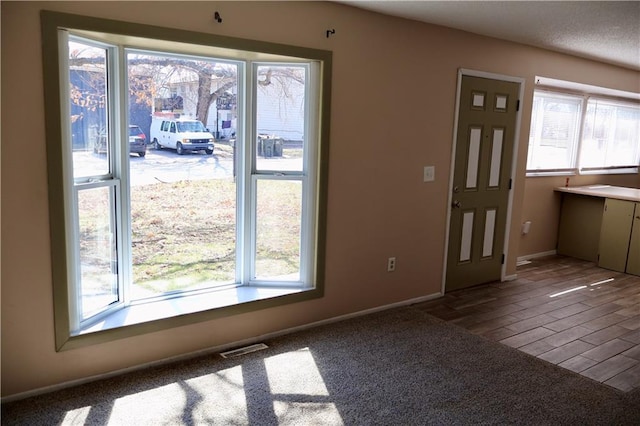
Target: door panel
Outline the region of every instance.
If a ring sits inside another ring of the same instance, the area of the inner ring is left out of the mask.
[[[507,214],[508,197],[514,140],[519,83],[467,76],[463,76],[461,86],[453,183],[453,188],[447,260],[446,290],[450,291],[500,279]]]

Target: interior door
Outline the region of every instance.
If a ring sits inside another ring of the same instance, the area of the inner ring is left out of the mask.
[[[501,279],[501,274],[509,192],[518,103],[519,83],[463,75],[461,84],[455,160],[454,165],[452,204],[450,210],[450,222],[445,290],[449,291]]]

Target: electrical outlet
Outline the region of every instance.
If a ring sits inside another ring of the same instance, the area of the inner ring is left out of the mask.
[[[388,272],[392,272],[395,271],[396,263],[396,258],[394,257],[389,257],[388,260],[387,266],[387,270]]]

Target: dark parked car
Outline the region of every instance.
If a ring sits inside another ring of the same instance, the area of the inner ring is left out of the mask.
[[[144,157],[146,154],[146,137],[144,133],[139,126],[135,125],[129,125],[129,135],[130,153],[137,153],[140,157]]]
[[[144,157],[146,154],[146,137],[138,125],[129,125],[129,153],[137,153],[140,157]],[[94,153],[106,153],[106,132],[100,132],[97,136],[94,142],[93,149]]]

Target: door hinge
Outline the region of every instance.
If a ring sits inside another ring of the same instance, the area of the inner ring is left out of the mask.
[[[505,254],[503,253],[501,257],[501,265],[504,265],[505,259]]]
[[[512,188],[512,178],[509,179],[508,189],[511,190]]]
[[[516,103],[516,111],[519,111],[520,105],[520,100],[518,99]]]

